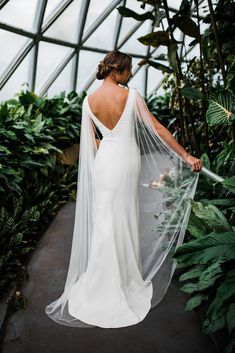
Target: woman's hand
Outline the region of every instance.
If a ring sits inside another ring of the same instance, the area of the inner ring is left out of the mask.
[[[188,153],[187,153],[185,157],[184,156],[184,160],[192,166],[193,170],[193,171],[198,172],[201,170],[203,166],[201,160],[193,156]]]

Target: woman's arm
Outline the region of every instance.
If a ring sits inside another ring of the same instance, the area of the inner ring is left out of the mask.
[[[168,145],[172,148],[187,162],[193,167],[193,171],[200,171],[202,168],[202,164],[201,160],[191,155],[178,143],[169,130],[165,127],[155,118],[153,114],[149,111],[151,119],[159,135],[165,140]]]

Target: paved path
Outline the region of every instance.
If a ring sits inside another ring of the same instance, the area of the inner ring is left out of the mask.
[[[164,298],[159,305],[152,309],[141,323],[127,327],[114,329],[94,328],[78,328],[59,325],[50,319],[44,312],[44,307],[59,296],[62,291],[66,277],[71,246],[75,207],[75,202],[68,202],[59,212],[42,238],[33,253],[28,267],[29,275],[29,280],[24,282],[21,289],[23,294],[28,299],[26,309],[21,309],[11,315],[9,319],[3,344],[3,353],[139,353],[217,353],[211,338],[201,332],[201,328],[199,316],[195,311],[185,312],[184,308],[189,296],[179,290],[180,285],[174,277]]]

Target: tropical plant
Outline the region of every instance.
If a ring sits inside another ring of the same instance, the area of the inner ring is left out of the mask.
[[[207,6],[195,0],[182,0],[178,10],[171,15],[167,0],[141,0],[140,7],[144,9],[147,4],[153,5],[153,9],[141,14],[122,6],[117,7],[120,14],[125,17],[131,17],[138,21],[147,21],[151,20],[152,28],[151,32],[137,39],[143,44],[154,48],[152,55],[150,49],[147,56],[139,62],[139,66],[146,65],[151,66],[165,73],[165,78],[163,82],[163,88],[168,88],[171,95],[169,106],[173,113],[172,121],[178,126],[174,128],[175,136],[183,146],[188,145],[190,151],[199,156],[205,151],[210,158],[212,136],[209,132],[205,113],[208,107],[208,99],[214,88],[223,87],[234,89],[234,69],[235,65],[234,38],[235,31],[233,26],[235,10],[235,3],[231,0],[220,0],[213,4],[208,0]],[[189,60],[188,55],[194,45],[199,45],[199,54]],[[179,42],[175,38],[175,28],[181,31],[183,37]],[[168,53],[154,55],[155,50],[161,47]],[[203,32],[201,28],[202,23],[208,26]],[[186,45],[186,39],[193,38],[190,43]]]
[[[19,271],[25,267],[21,264],[22,257],[33,249],[29,241],[25,240],[25,237],[30,234],[31,237],[35,232],[34,223],[38,221],[40,216],[40,205],[34,206],[29,209],[24,209],[23,198],[21,195],[18,199],[13,196],[13,194],[9,194],[5,201],[8,206],[0,208],[0,290],[2,291],[8,282],[19,275]]]
[[[227,138],[226,148],[219,153],[212,165],[208,157],[205,153],[202,157],[204,165],[217,171],[223,169],[223,174],[231,176],[220,182],[214,183],[206,176],[201,179],[198,188],[197,197],[199,201],[191,200],[192,210],[189,220],[187,231],[191,237],[189,241],[178,248],[173,256],[177,261],[178,268],[182,268],[186,271],[180,276],[179,281],[188,281],[181,288],[182,291],[193,295],[186,305],[186,311],[198,308],[204,302],[207,308],[203,322],[203,332],[209,334],[225,329],[230,338],[230,342],[226,348],[225,353],[231,353],[235,345],[235,331],[234,318],[235,296],[235,273],[234,269],[235,263],[235,174],[235,153],[233,145],[234,97],[230,91],[216,93],[209,101],[209,106],[206,115],[209,126],[214,128],[229,127],[231,131]]]
[[[0,104],[0,136],[1,140],[0,151],[1,156],[0,173],[0,226],[0,287],[2,292],[11,280],[20,278],[22,271],[26,270],[24,264],[29,254],[36,246],[39,238],[61,206],[70,199],[75,200],[77,185],[77,164],[69,165],[62,163],[61,158],[64,149],[73,144],[78,143],[80,138],[81,106],[82,98],[72,91],[67,96],[63,93],[50,99],[46,97],[38,97],[34,92],[22,91],[18,94],[18,99],[12,99]]]

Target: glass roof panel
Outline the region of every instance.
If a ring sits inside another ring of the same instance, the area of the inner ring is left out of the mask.
[[[105,55],[106,54],[91,51],[81,50],[79,56],[78,72],[77,81],[77,89],[79,92],[84,82],[86,82],[91,74],[96,71],[96,67],[98,66],[100,60],[102,60]],[[101,81],[97,80],[96,80],[98,85],[100,85]]]
[[[19,53],[29,40],[28,38],[11,32],[0,29],[0,43],[7,43],[7,45],[1,46],[5,50],[1,52],[0,59],[0,76],[2,75],[5,70],[9,67]]]
[[[42,86],[49,77],[62,61],[66,54],[67,54],[72,50],[68,47],[64,47],[60,45],[52,44],[53,43],[40,42],[39,47],[38,60],[37,64],[36,85],[36,90],[40,90]]]
[[[28,84],[30,80],[29,73],[30,75],[30,68],[32,63],[31,59],[32,59],[33,50],[32,49],[17,68],[14,73],[8,80],[4,86],[1,91],[1,101],[2,101],[13,98],[13,96],[20,92],[21,89],[23,89],[23,85],[26,83]]]
[[[34,31],[37,21],[36,22],[40,1],[38,0],[10,0],[6,4],[0,11],[0,22],[29,31]]]
[[[138,62],[141,60],[137,58],[132,58],[132,72],[134,76],[131,79],[128,84],[129,87],[134,87],[138,89],[143,95],[144,93],[144,80],[145,68],[143,67],[139,67]]]
[[[91,0],[90,2],[88,11],[86,19],[86,23],[84,29],[85,32],[89,29],[92,24],[96,21],[106,8],[110,6],[113,2],[112,0],[103,0],[98,2],[97,0]]]
[[[148,20],[141,24],[141,25],[126,42],[120,49],[121,50],[125,52],[139,54],[146,55],[148,46],[143,45],[138,39],[140,37],[151,32],[150,26],[150,22],[152,22]]]
[[[47,91],[48,98],[49,97],[53,97],[53,96],[61,93],[61,87],[63,87],[63,91],[69,92],[73,88],[71,87],[73,66],[74,57],[66,66]]]
[[[44,33],[44,35],[50,37],[71,42],[77,42],[77,35],[80,15],[81,7],[81,1],[79,0],[74,0],[61,14],[51,26]]]
[[[144,71],[148,70],[147,91],[154,87],[159,86],[159,81],[163,76],[162,72],[143,65],[138,71],[135,66],[148,53],[148,47],[140,43],[137,38],[151,32],[151,19],[142,23],[131,18],[122,17],[116,8],[124,5],[130,9],[140,14],[152,9],[152,5],[146,5],[144,10],[140,7],[141,3],[135,0],[51,0],[9,0],[2,4],[0,15],[0,44],[3,49],[0,58],[0,98],[12,95],[14,82],[17,88],[21,86],[21,79],[28,82],[29,88],[39,94],[50,93],[73,89],[78,91],[85,90],[90,92],[103,83],[95,78],[96,69],[100,60],[105,56],[107,52],[116,48],[131,55],[133,59],[134,76],[128,85],[138,87],[143,94],[145,89],[146,75]],[[185,47],[182,51],[183,56],[187,54],[186,59],[198,54],[198,46],[192,48],[188,45],[194,38],[185,35]],[[179,8],[181,0],[168,0],[168,4],[171,8],[170,15],[175,15],[173,10]],[[152,46],[149,51],[154,52],[152,60],[162,54],[166,54],[166,47],[161,46],[156,51]],[[208,13],[207,0],[200,1],[200,15],[205,16],[205,9]],[[182,40],[182,32],[178,29],[173,32],[176,39]],[[164,31],[168,26],[167,21],[164,17],[163,22]],[[203,24],[201,28],[203,32],[209,24]],[[42,29],[38,27],[40,18],[42,23]],[[167,61],[157,59],[164,64],[168,65]],[[162,27],[156,27],[152,30],[162,30]],[[181,47],[179,43],[179,55],[181,52]],[[86,16],[83,22],[83,12]],[[26,54],[30,49],[30,55]],[[81,26],[81,33],[78,32]]]
[[[147,91],[150,92],[154,90],[155,88],[159,86],[161,82],[164,77],[164,74],[162,74],[162,71],[156,69],[150,66],[148,69],[148,70]]]
[[[44,25],[45,23],[52,14],[65,3],[65,0],[51,0],[47,1],[46,9],[44,17],[43,24]]]
[[[108,16],[99,26],[92,34],[83,44],[85,46],[109,50],[113,50],[113,40],[115,29],[115,25],[117,18],[117,11],[115,8]]]

